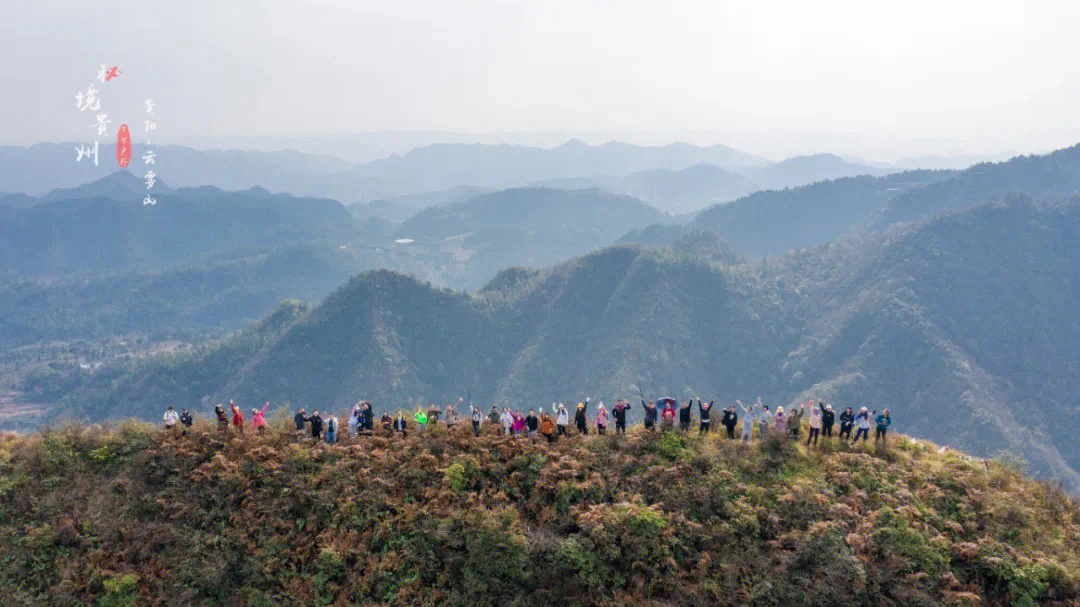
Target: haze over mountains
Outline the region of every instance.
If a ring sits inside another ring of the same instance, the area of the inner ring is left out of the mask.
[[[891,169],[851,163],[830,155],[796,157],[777,163],[723,146],[704,147],[680,144],[652,147],[613,142],[592,147],[574,139],[551,149],[512,145],[472,144],[432,144],[405,153],[356,165],[333,157],[291,151],[261,152],[234,150],[200,150],[178,145],[155,146],[157,173],[175,187],[211,185],[229,191],[255,187],[302,196],[333,198],[347,204],[467,187],[489,190],[538,185],[598,187],[639,197],[667,213],[685,213],[759,189],[788,187],[856,174],[883,174]],[[40,195],[57,188],[70,188],[102,177],[113,171],[111,157],[95,166],[88,161],[75,163],[73,144],[59,143],[24,147],[0,146],[0,192]],[[139,158],[145,147],[133,145],[133,157]],[[620,178],[628,178],[625,186],[614,185]]]
[[[549,150],[511,146],[438,146],[312,178],[317,187],[360,182],[390,196],[346,207],[336,199],[271,193],[268,188],[184,187],[163,170],[155,207],[141,206],[142,181],[127,171],[41,193],[0,197],[1,335],[15,397],[91,418],[159,414],[147,403],[172,402],[201,409],[225,397],[337,406],[361,397],[395,403],[445,400],[467,391],[477,400],[525,404],[552,397],[631,395],[631,385],[684,398],[694,393],[730,400],[760,394],[772,403],[789,403],[810,394],[845,404],[894,407],[909,431],[987,455],[1006,449],[1023,454],[1038,473],[1080,487],[1080,454],[1070,446],[1068,430],[1034,420],[1066,415],[1074,385],[1077,333],[1077,194],[1080,189],[1080,147],[953,171],[903,171],[860,165],[826,155],[771,164],[724,148],[568,145]],[[119,336],[181,340],[196,347],[184,354],[144,360],[94,360],[92,343]],[[43,343],[73,343],[74,360],[107,364],[90,372],[69,361],[45,365],[32,352]],[[314,171],[311,157],[236,154],[230,158],[289,165],[276,178]],[[231,338],[226,335],[273,311],[282,299],[301,299],[318,307],[293,303]],[[816,166],[833,179],[781,188],[817,176]]]

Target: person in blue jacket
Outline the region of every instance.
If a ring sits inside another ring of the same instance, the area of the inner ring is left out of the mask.
[[[875,433],[875,442],[880,440],[885,442],[887,430],[891,422],[889,409],[885,408],[875,419],[876,426]]]

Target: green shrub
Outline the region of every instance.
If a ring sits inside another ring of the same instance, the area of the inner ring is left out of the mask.
[[[640,508],[626,519],[629,530],[636,536],[647,539],[658,539],[668,524],[668,520],[663,514],[651,508]]]
[[[650,446],[659,455],[669,460],[674,460],[682,458],[686,452],[686,438],[682,435],[673,431],[661,433],[658,439],[652,442]]]
[[[452,490],[459,494],[476,489],[479,485],[482,478],[482,472],[473,459],[469,458],[456,461],[446,468],[444,475],[449,482]]]
[[[884,508],[879,513],[876,520],[872,537],[882,556],[896,555],[903,558],[907,565],[903,572],[907,573],[924,572],[933,580],[937,580],[945,571],[950,563],[947,549],[933,546],[920,532],[910,528],[907,521],[888,508]]]
[[[561,570],[575,579],[589,591],[602,595],[609,594],[612,588],[623,588],[626,583],[626,577],[620,570],[611,568],[603,562],[595,551],[585,546],[574,536],[564,541],[554,556],[555,563]]]
[[[98,601],[98,607],[135,607],[138,605],[137,601],[138,577],[134,574],[128,574],[120,577],[107,579],[103,582],[105,594],[100,597]]]
[[[465,528],[465,562],[462,572],[461,585],[468,605],[501,605],[509,603],[523,603],[524,591],[531,576],[529,555],[525,538],[517,534],[504,522],[499,523],[487,517],[477,517],[476,521]]]

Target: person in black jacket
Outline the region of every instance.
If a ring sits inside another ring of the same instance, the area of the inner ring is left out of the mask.
[[[703,404],[702,400],[698,399],[699,419],[699,434],[709,433],[711,422],[711,409],[715,401],[711,401],[707,404]]]
[[[536,415],[534,409],[530,409],[526,418],[527,430],[529,436],[536,432],[539,426],[539,419]]]
[[[186,408],[182,410],[179,418],[182,426],[182,434],[185,435],[187,434],[193,423],[192,415]]]
[[[646,403],[643,399],[641,402],[644,409],[644,425],[647,430],[652,431],[654,430],[658,414],[658,410],[653,402]]]
[[[724,411],[721,423],[725,426],[728,439],[735,439],[735,428],[738,420],[738,416],[733,404]]]
[[[819,405],[823,405],[822,413],[822,436],[832,437],[832,429],[835,422],[835,414],[832,408],[831,404],[825,405],[823,403],[819,403]]]
[[[679,427],[682,432],[688,432],[691,422],[691,416],[693,399],[686,401],[680,406],[679,415]]]
[[[225,412],[223,404],[220,403],[215,406],[215,413],[217,420],[219,430],[223,431],[227,430],[228,426],[228,419]]]
[[[626,414],[630,406],[626,401],[618,400],[613,408],[613,412],[615,420],[616,433],[626,434]]]
[[[369,433],[373,433],[374,425],[374,413],[369,402],[365,402],[362,404],[361,409],[362,419],[358,426]]]
[[[400,433],[403,437],[407,437],[407,418],[402,410],[399,409],[394,418],[393,427],[394,431]]]
[[[587,421],[587,408],[589,401],[588,396],[583,403],[579,403],[575,413],[575,424],[580,434],[588,434]]]
[[[323,421],[317,409],[313,413],[309,419],[312,438],[313,437],[317,442],[320,438],[322,433]]]
[[[854,413],[851,407],[847,407],[841,414],[840,419],[840,425],[839,438],[841,439],[851,439],[851,434],[855,419]]]
[[[303,432],[305,429],[305,425],[309,418],[306,416],[304,408],[300,408],[294,416],[294,421],[297,432]]]

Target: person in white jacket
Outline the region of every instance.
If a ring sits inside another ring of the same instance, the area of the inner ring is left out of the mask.
[[[504,408],[503,412],[499,418],[504,428],[504,434],[508,436],[511,434],[511,427],[513,423],[513,417],[510,412],[509,408]]]
[[[564,405],[560,403],[556,411],[556,422],[558,434],[560,436],[566,436],[566,431],[568,423],[569,417],[568,413]]]
[[[861,436],[864,441],[868,439],[868,433],[870,426],[870,422],[869,420],[870,414],[865,406],[860,408],[860,410],[856,416],[855,421],[857,430],[853,443],[858,443]]]
[[[741,436],[742,441],[752,441],[754,423],[760,412],[760,406],[756,404],[747,407],[739,400],[735,401],[744,412]]]
[[[165,429],[174,429],[179,422],[179,417],[178,413],[174,410],[173,406],[168,406],[167,410],[164,415],[164,425]]]
[[[812,400],[802,407],[809,409],[809,433],[806,445],[810,446],[811,440],[816,448],[822,425],[822,415],[824,411],[824,407],[823,403],[815,406]]]

